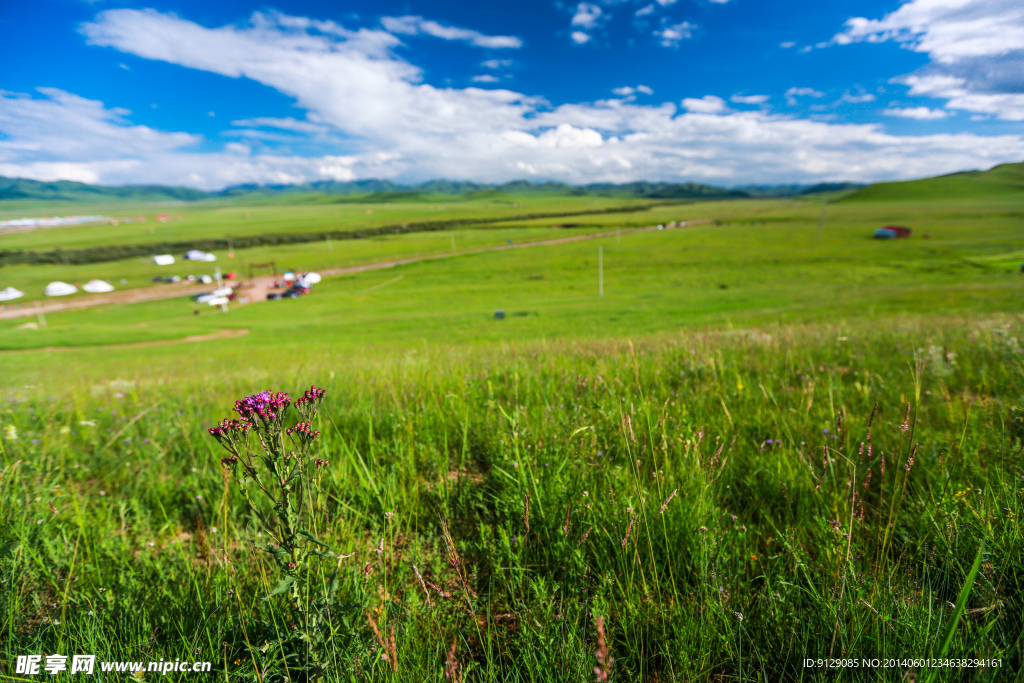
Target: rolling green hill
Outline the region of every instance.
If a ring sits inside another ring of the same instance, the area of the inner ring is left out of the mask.
[[[958,198],[963,199],[975,199],[1024,197],[1024,163],[1009,163],[998,165],[986,171],[970,171],[916,180],[873,184],[849,195],[839,201],[848,202],[921,200]]]
[[[29,179],[0,177],[0,200],[19,200],[96,201],[123,200],[144,201],[165,201],[169,200],[190,201],[208,197],[206,192],[189,188],[153,185],[131,186],[99,186],[70,181],[43,182]]]

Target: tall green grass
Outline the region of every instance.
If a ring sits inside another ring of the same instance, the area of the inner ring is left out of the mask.
[[[219,448],[204,429],[229,414],[234,399],[261,388],[299,392],[315,380],[329,389],[320,419],[326,503],[316,519],[316,535],[345,558],[322,566],[319,580],[340,571],[331,680],[594,681],[600,616],[606,637],[611,681],[924,680],[926,667],[824,670],[804,667],[804,659],[981,658],[1001,660],[1001,668],[941,670],[934,680],[1011,680],[1021,667],[1023,552],[1021,529],[1024,374],[1020,318],[969,318],[954,326],[937,319],[663,335],[626,342],[532,342],[411,354],[383,352],[337,364],[311,354],[258,368],[228,365],[204,375],[69,384],[62,391],[7,388],[0,427],[0,676],[13,679],[16,654],[93,653],[106,660],[209,659],[223,681],[288,677],[276,653],[261,650],[268,628],[290,629],[283,596],[266,597],[274,587],[266,561],[252,546],[256,528],[243,501],[222,477]],[[393,627],[397,671],[384,659]]]

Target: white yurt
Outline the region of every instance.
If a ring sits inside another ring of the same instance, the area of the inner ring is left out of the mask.
[[[45,288],[43,293],[47,296],[63,296],[72,294],[78,291],[76,287],[67,283],[59,281],[50,282]]]
[[[211,253],[204,252],[200,250],[193,249],[187,252],[184,257],[186,260],[195,261],[213,262],[217,260],[216,256]]]
[[[24,296],[25,293],[13,287],[8,286],[8,287],[0,291],[0,301],[7,301],[16,299]]]
[[[225,297],[233,293],[233,290],[229,287],[223,287],[214,290],[211,294],[215,297]]]
[[[310,272],[302,275],[297,281],[298,285],[309,288],[313,285],[320,283],[322,278],[317,272]]]
[[[162,255],[155,255],[153,258],[153,264],[160,266],[175,264],[175,260],[173,256],[169,254]]]
[[[114,287],[108,282],[100,280],[90,280],[89,282],[82,286],[82,290],[88,293],[104,293],[114,291]]]

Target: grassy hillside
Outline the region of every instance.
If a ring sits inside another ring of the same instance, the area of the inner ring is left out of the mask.
[[[1015,198],[1024,200],[1024,163],[1009,163],[996,166],[986,171],[970,171],[910,181],[877,183],[855,192],[840,200],[844,202],[939,200],[956,199]]]
[[[653,204],[641,213],[582,215],[578,227],[553,230],[545,219],[339,242],[263,246],[217,254],[224,269],[274,259],[283,267],[319,269],[455,250],[452,258],[324,279],[306,298],[201,310],[185,298],[66,311],[0,322],[0,649],[0,679],[35,680],[15,672],[16,654],[89,653],[99,662],[206,661],[224,683],[394,681],[683,683],[1010,680],[1022,667],[1024,552],[1021,440],[1024,436],[1019,262],[1024,252],[1019,198],[830,203],[820,232],[822,197]],[[301,392],[313,382],[328,389],[309,452],[294,459],[303,541],[284,540],[265,522],[278,508],[250,485],[243,496],[209,431],[242,396],[264,389]],[[525,210],[491,200],[439,205],[419,203],[228,207],[200,201],[182,209],[182,221],[63,228],[0,236],[39,249],[175,235],[220,235],[429,219],[446,213],[506,219]],[[49,279],[128,278],[130,285],[212,264],[178,264],[164,269],[132,259],[101,264],[3,267],[0,280],[37,295]],[[586,241],[477,253],[466,249],[598,232]],[[912,239],[879,243],[870,234],[882,219],[916,226]],[[532,206],[600,207],[616,199],[534,197]],[[806,660],[899,662],[876,670],[809,667]],[[628,232],[616,227],[689,220],[688,227]],[[937,671],[919,661],[982,660],[977,666]],[[603,269],[604,295],[598,291],[598,246]]]

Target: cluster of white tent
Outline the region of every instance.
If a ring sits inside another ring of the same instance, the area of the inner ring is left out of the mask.
[[[314,285],[320,283],[322,278],[320,274],[315,272],[310,272],[300,275],[295,281],[297,284],[308,289]]]
[[[214,254],[195,249],[187,251],[183,259],[190,261],[213,262],[218,259]],[[160,266],[171,265],[175,263],[175,257],[170,254],[153,255],[152,260],[154,264]]]
[[[212,262],[217,260],[217,258],[214,254],[195,249],[187,251],[184,257],[185,260],[194,261]]]
[[[58,296],[64,296],[76,293],[79,289],[74,285],[60,281],[55,281],[48,284],[44,289],[44,294],[51,297]],[[87,293],[104,293],[113,291],[114,287],[107,281],[92,279],[80,288]],[[21,297],[25,294],[11,287],[9,287],[5,290],[0,291],[0,300],[10,300]]]

